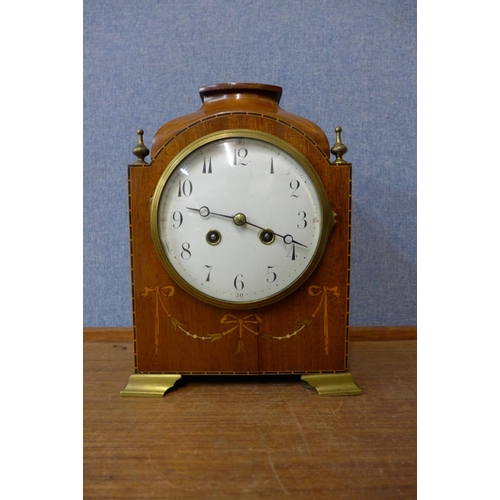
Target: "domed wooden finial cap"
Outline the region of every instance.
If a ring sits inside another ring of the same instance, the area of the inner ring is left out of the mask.
[[[342,128],[340,126],[335,128],[336,134],[336,143],[332,146],[331,151],[336,157],[336,160],[332,163],[337,164],[348,164],[348,162],[342,159],[343,155],[347,153],[348,149],[342,142],[341,137]]]
[[[133,148],[132,153],[139,159],[133,165],[149,165],[145,160],[145,158],[150,152],[148,148],[144,145],[143,138],[144,131],[140,128],[137,132],[138,136],[138,141],[137,145]]]

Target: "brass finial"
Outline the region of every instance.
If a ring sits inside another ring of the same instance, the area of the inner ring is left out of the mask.
[[[336,143],[332,146],[331,151],[336,157],[336,160],[332,163],[337,164],[348,164],[348,161],[343,160],[342,156],[347,153],[348,149],[342,142],[341,137],[342,128],[340,126],[335,128],[336,134]]]
[[[137,145],[133,148],[132,153],[139,159],[133,165],[149,165],[144,159],[150,152],[148,148],[144,145],[143,138],[144,131],[140,128],[137,132],[138,136],[138,141]]]

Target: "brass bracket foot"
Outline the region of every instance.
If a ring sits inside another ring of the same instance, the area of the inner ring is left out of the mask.
[[[174,385],[182,376],[178,374],[132,374],[129,379],[127,386],[120,392],[120,395],[126,397],[163,397],[167,390],[174,386]]]
[[[352,374],[349,372],[341,372],[337,373],[321,374],[302,375],[301,379],[315,388],[320,396],[340,396],[361,395],[361,390],[354,380]]]

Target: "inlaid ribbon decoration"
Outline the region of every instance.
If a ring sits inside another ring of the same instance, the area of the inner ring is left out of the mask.
[[[179,322],[172,315],[168,310],[162,300],[162,296],[167,297],[173,296],[174,292],[174,286],[165,286],[161,288],[157,285],[152,288],[145,287],[144,293],[142,293],[142,297],[147,297],[150,292],[155,292],[155,327],[154,332],[155,336],[154,340],[155,348],[155,354],[159,353],[158,352],[159,346],[159,333],[160,329],[159,318],[159,306],[161,305],[162,308],[175,327],[176,327]]]
[[[234,331],[239,328],[239,339],[236,353],[247,353],[244,343],[243,336],[243,331],[244,329],[256,336],[260,335],[257,326],[257,330],[251,328],[247,325],[259,325],[262,323],[262,319],[256,314],[251,314],[241,318],[235,316],[230,314],[225,314],[220,321],[223,325],[236,325],[221,333],[211,334],[212,342]]]
[[[308,288],[308,294],[311,296],[320,296],[320,300],[318,305],[316,309],[312,315],[312,318],[315,318],[321,307],[323,305],[324,334],[325,348],[325,352],[328,356],[329,348],[328,320],[328,305],[327,300],[328,296],[328,292],[333,292],[336,297],[340,296],[340,293],[338,291],[338,287],[331,287],[325,286],[321,287],[313,285]]]

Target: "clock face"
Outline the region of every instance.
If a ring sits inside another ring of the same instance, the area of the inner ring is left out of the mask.
[[[177,155],[165,170],[157,185],[151,204],[151,230],[154,243],[161,261],[174,280],[183,288],[201,300],[217,306],[242,309],[263,306],[279,300],[299,287],[312,272],[320,260],[333,224],[333,213],[318,175],[306,158],[287,143],[274,136],[259,132],[243,130],[233,130],[211,134],[196,141]]]

